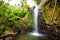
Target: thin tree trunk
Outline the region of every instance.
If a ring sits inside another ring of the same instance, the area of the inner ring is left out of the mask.
[[[55,0],[55,3],[53,12],[52,17],[50,23],[53,23],[55,13],[56,9],[57,0]]]
[[[53,12],[51,20],[50,24],[51,22],[53,26],[53,24],[54,18],[56,9],[57,1],[58,0],[55,0],[55,3]],[[54,26],[54,27],[56,31],[55,35],[56,34],[57,36],[57,29],[55,25]],[[54,39],[57,40],[57,37]]]

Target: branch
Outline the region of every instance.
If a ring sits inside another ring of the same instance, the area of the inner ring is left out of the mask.
[[[53,12],[51,20],[51,24],[53,21],[54,17],[56,8],[57,0],[55,0],[55,3]]]

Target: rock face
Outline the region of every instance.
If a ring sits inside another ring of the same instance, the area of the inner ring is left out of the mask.
[[[17,33],[15,33],[11,30],[6,30],[0,37],[1,39],[0,40],[12,40],[16,34]]]
[[[29,27],[28,26],[25,30],[23,27],[19,27],[21,28],[16,32],[19,34],[23,34],[28,32],[32,32],[33,28]]]
[[[19,27],[21,28],[18,30],[18,34],[22,34],[26,32],[25,31],[23,27]]]
[[[4,35],[14,34],[13,35],[17,33],[12,31],[14,30],[7,30],[3,33],[2,37]]]
[[[39,12],[38,19],[38,27],[39,33],[41,33],[45,34],[47,29],[47,27],[44,19],[42,15],[42,12]]]

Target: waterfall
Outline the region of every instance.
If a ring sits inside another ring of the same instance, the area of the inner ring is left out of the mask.
[[[38,19],[38,18],[39,6],[35,6],[35,9],[33,10],[34,12],[34,30],[35,28],[34,32],[38,33],[38,21],[37,23]]]
[[[42,34],[39,34],[38,31],[38,13],[41,5],[36,5],[33,11],[34,13],[34,27],[35,31],[34,29],[33,32],[31,34],[35,36],[42,36]]]
[[[31,35],[38,36],[43,36],[43,34],[39,34],[38,29],[38,17],[39,9],[41,8],[42,4],[43,4],[47,1],[42,0],[40,4],[39,5],[35,5],[35,7],[33,11],[34,13],[34,27],[35,31],[34,29],[32,33],[31,34]]]

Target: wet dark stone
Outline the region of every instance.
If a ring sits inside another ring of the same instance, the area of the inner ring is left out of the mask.
[[[19,31],[18,29],[18,34],[26,33],[25,32],[25,31],[23,27],[20,27]]]

